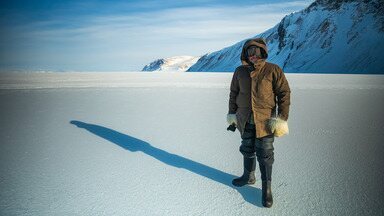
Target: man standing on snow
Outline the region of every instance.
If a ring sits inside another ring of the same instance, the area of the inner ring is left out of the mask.
[[[240,147],[240,151],[243,155],[243,164],[244,172],[242,176],[233,180],[232,185],[240,187],[249,184],[255,184],[255,178],[256,156],[260,168],[262,183],[262,204],[266,207],[271,207],[273,203],[271,188],[272,165],[274,161],[274,149],[273,144],[275,136],[278,137],[288,133],[288,126],[287,121],[289,113],[290,99],[290,90],[288,82],[281,68],[274,64],[267,62],[268,53],[266,43],[262,38],[255,38],[245,42],[242,49],[241,58],[242,65],[236,68],[231,82],[229,100],[229,111],[227,117],[227,121],[229,125],[236,126],[240,132],[242,140]]]

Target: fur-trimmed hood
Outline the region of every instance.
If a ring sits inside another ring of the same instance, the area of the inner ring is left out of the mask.
[[[253,65],[248,61],[247,54],[247,49],[251,46],[256,46],[261,48],[262,49],[262,53],[263,59],[267,59],[268,57],[268,51],[266,43],[264,39],[262,38],[253,38],[255,39],[250,39],[245,42],[243,46],[240,58],[242,63],[242,65]]]

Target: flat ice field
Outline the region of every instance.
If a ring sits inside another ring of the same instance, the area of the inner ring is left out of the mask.
[[[231,73],[19,73],[0,75],[0,215],[218,215],[384,215],[384,114],[384,76],[366,75],[341,75],[287,74],[291,89],[290,135],[275,139],[275,159],[272,178],[274,204],[271,209],[263,208],[261,202],[261,183],[259,169],[256,170],[257,180],[255,185],[238,188],[231,186],[231,180],[242,173],[242,156],[238,150],[240,143],[240,134],[226,131],[226,119]]]

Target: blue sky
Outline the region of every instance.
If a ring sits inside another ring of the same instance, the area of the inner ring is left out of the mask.
[[[251,1],[245,0],[240,2],[223,0],[171,1],[132,1],[110,0],[87,1],[53,0],[8,0],[0,2],[0,70],[41,70],[64,71],[126,71],[141,70],[144,65],[156,59],[180,55],[192,55],[197,56],[229,46],[243,39],[251,37],[272,27],[276,24],[286,15],[305,8],[312,2],[307,0],[299,1],[270,1],[260,0]]]

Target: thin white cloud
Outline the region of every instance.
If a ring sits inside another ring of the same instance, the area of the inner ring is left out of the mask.
[[[72,58],[76,62],[85,57],[93,58],[92,62],[97,62],[103,59],[108,59],[112,69],[123,68],[123,65],[131,65],[124,67],[139,69],[145,64],[155,59],[177,55],[199,55],[217,50],[262,32],[276,25],[285,15],[304,8],[309,5],[310,1],[297,1],[275,4],[251,5],[247,7],[197,7],[175,8],[145,13],[139,13],[97,16],[83,16],[70,20],[66,19],[35,23],[28,26],[20,27],[23,32],[22,36],[42,46],[50,46],[36,51],[43,52],[36,56],[36,62],[55,51],[68,52],[67,56],[62,54],[63,58],[55,61],[66,61],[70,63]],[[70,25],[71,21],[77,25]]]

